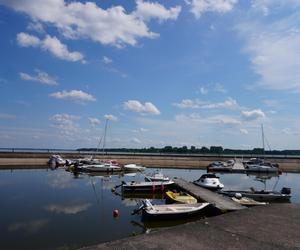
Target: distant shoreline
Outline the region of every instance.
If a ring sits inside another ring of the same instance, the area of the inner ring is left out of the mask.
[[[234,158],[233,156],[225,156],[205,155],[207,156],[176,154],[177,155],[147,154],[123,154],[125,153],[117,154],[110,154],[97,154],[94,158],[103,159],[115,159],[122,164],[134,163],[143,165],[149,167],[172,168],[195,169],[205,169],[212,161],[225,161]],[[53,153],[41,153],[19,152],[0,152],[0,169],[14,169],[37,168],[47,168],[47,162],[49,158]],[[284,172],[300,172],[300,157],[287,158],[283,157],[268,157],[268,159],[279,164],[279,168]],[[62,153],[61,156],[67,159],[77,158],[86,156],[89,154],[73,153]],[[245,159],[249,158],[249,156],[243,158]]]

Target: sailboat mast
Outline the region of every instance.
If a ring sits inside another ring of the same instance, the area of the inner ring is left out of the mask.
[[[102,151],[104,155],[105,146],[106,142],[106,135],[107,131],[108,119],[106,119],[105,126],[104,134],[103,141],[103,146]]]
[[[261,124],[262,139],[263,152],[263,156],[265,153],[265,145],[264,132],[263,124]]]

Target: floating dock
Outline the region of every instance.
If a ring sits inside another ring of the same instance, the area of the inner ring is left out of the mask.
[[[180,179],[174,179],[175,184],[182,189],[183,189],[198,199],[208,202],[214,206],[222,211],[232,211],[244,209],[245,207],[233,201],[229,198],[217,193],[213,192],[209,190],[196,185],[183,179],[179,178]]]

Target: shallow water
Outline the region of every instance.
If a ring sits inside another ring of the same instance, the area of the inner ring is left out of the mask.
[[[62,169],[53,171],[42,169],[38,170],[0,170],[0,197],[1,201],[0,226],[0,249],[74,249],[79,247],[122,238],[141,233],[151,228],[175,225],[185,222],[185,220],[167,221],[144,221],[140,214],[130,215],[136,207],[140,197],[122,197],[120,187],[115,194],[111,192],[111,188],[121,183],[120,181],[143,180],[143,175],[129,176],[114,175],[108,176],[94,176],[82,175],[76,176]],[[292,203],[300,203],[300,174],[290,173],[284,173],[278,177],[237,174],[218,174],[226,189],[246,189],[253,187],[260,189],[273,189],[280,190],[283,186],[292,187]],[[187,180],[194,180],[200,177],[206,171],[202,170],[193,170],[163,169],[163,173],[171,177],[181,177]],[[150,195],[146,198],[154,198],[153,203],[165,203],[163,193],[154,196]],[[114,209],[119,209],[119,216],[114,219],[113,214]],[[190,220],[200,219],[202,215],[189,219]],[[147,172],[152,172],[156,169],[147,169]]]

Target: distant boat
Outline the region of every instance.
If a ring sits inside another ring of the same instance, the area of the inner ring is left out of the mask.
[[[225,186],[219,181],[219,177],[218,177],[214,174],[203,174],[199,179],[194,181],[193,183],[196,185],[212,190],[216,190],[221,189]]]
[[[187,193],[183,192],[177,192],[167,191],[166,194],[167,198],[174,202],[176,202],[188,204],[193,204],[197,203],[197,199]]]
[[[205,203],[187,204],[178,204],[158,205],[152,205],[150,201],[149,200],[145,200],[143,201],[144,205],[143,210],[144,214],[145,214],[149,216],[156,217],[170,216],[176,218],[180,216],[185,216],[192,215],[200,211],[209,205],[209,203]]]
[[[125,171],[136,172],[140,171],[144,171],[146,168],[142,166],[134,164],[127,164],[123,166],[123,170]]]
[[[246,197],[251,198],[257,201],[274,202],[287,202],[290,200],[291,196],[291,192],[290,188],[288,188],[284,187],[280,192],[276,191],[271,191],[263,190],[259,191],[252,188],[249,190],[223,190],[219,191],[219,193],[232,197],[234,197],[236,193],[240,193],[243,197]]]
[[[170,178],[166,176],[165,177],[161,171],[160,172],[156,172],[150,175],[146,175],[145,178],[146,181],[161,181],[165,182],[170,181]]]
[[[174,182],[172,181],[166,181],[144,182],[138,182],[133,181],[129,182],[124,182],[122,183],[122,187],[123,191],[164,191],[165,188],[170,186],[174,184]]]
[[[248,161],[244,162],[245,170],[248,172],[259,172],[270,173],[274,173],[279,172],[278,164],[273,164],[269,162],[264,161],[263,159],[256,158],[252,158]]]
[[[118,172],[122,171],[122,169],[121,167],[112,165],[108,163],[107,164],[103,164],[99,163],[101,164],[94,164],[82,165],[77,167],[77,170],[81,171],[92,172]]]
[[[207,168],[208,173],[210,171],[214,171],[227,172],[231,171],[234,164],[234,161],[233,163],[231,162],[235,160],[230,160],[225,163],[225,162],[218,161],[212,162]]]
[[[50,157],[48,161],[48,165],[49,165],[51,169],[54,169],[58,167],[63,166],[66,164],[66,160],[65,160],[59,155],[54,155],[50,156]]]

